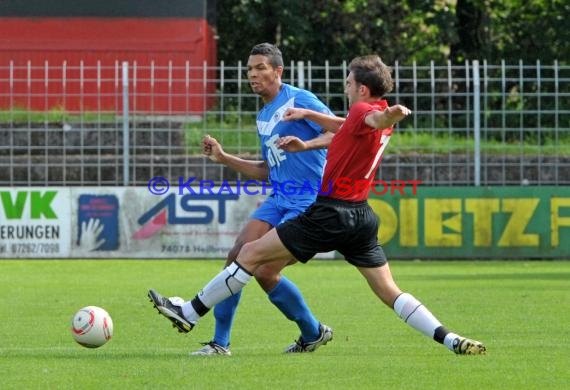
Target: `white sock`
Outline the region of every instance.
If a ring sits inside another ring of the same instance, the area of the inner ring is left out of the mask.
[[[449,332],[445,337],[443,343],[449,350],[454,351],[454,344],[458,343],[459,342],[455,340],[460,340],[461,336],[451,332]]]
[[[396,300],[394,303],[394,310],[398,315],[402,319],[409,325],[432,339],[436,329],[442,325],[428,309],[412,295],[408,293],[402,293]]]
[[[234,261],[210,281],[196,296],[193,300],[185,303],[182,307],[183,316],[191,322],[195,323],[213,307],[218,303],[241,290],[251,279],[252,275]]]

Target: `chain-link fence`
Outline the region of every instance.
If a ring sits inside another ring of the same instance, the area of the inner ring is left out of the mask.
[[[146,185],[151,177],[208,179],[215,181],[241,179],[240,175],[201,156],[200,140],[205,133],[218,138],[226,150],[253,159],[260,158],[254,117],[263,103],[249,88],[244,63],[215,65],[182,63],[119,63],[107,68],[97,63],[17,63],[0,59],[0,186],[99,186]],[[413,109],[413,115],[402,122],[385,155],[379,174],[382,179],[421,180],[426,185],[570,185],[570,66],[557,63],[491,63],[471,61],[461,65],[431,64],[394,65],[395,90],[387,97],[390,103],[401,103]],[[348,107],[343,92],[348,64],[292,62],[286,67],[283,81],[312,91],[339,115],[344,115]]]

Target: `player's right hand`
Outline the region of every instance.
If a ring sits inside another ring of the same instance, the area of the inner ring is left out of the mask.
[[[224,153],[223,149],[217,140],[209,135],[204,135],[202,142],[202,150],[204,155],[209,157],[209,159],[215,162],[220,162]]]

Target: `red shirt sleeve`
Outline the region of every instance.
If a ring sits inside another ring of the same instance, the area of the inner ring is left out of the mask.
[[[366,134],[373,131],[380,130],[388,130],[386,129],[376,129],[367,125],[365,122],[365,117],[374,111],[381,111],[387,108],[387,102],[383,99],[372,104],[363,102],[358,102],[354,104],[351,108],[349,112],[349,116],[346,120],[350,120],[351,126],[349,126],[353,131],[353,135],[361,135]]]

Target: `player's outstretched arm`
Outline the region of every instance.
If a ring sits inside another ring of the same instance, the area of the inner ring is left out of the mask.
[[[325,130],[335,133],[340,127],[345,120],[345,118],[333,116],[319,112],[307,109],[299,108],[290,108],[284,113],[283,120],[289,121],[305,119],[310,120],[316,123],[320,126]]]
[[[411,110],[406,107],[402,105],[397,104],[389,107],[382,111],[374,111],[367,115],[365,119],[365,123],[369,126],[378,129],[382,129],[389,128],[410,114],[411,114]]]
[[[219,142],[214,138],[209,135],[203,136],[202,144],[203,154],[209,157],[212,161],[223,164],[234,170],[243,174],[250,178],[261,180],[267,179],[269,174],[269,170],[265,161],[256,161],[246,160],[231,154],[225,152]]]

